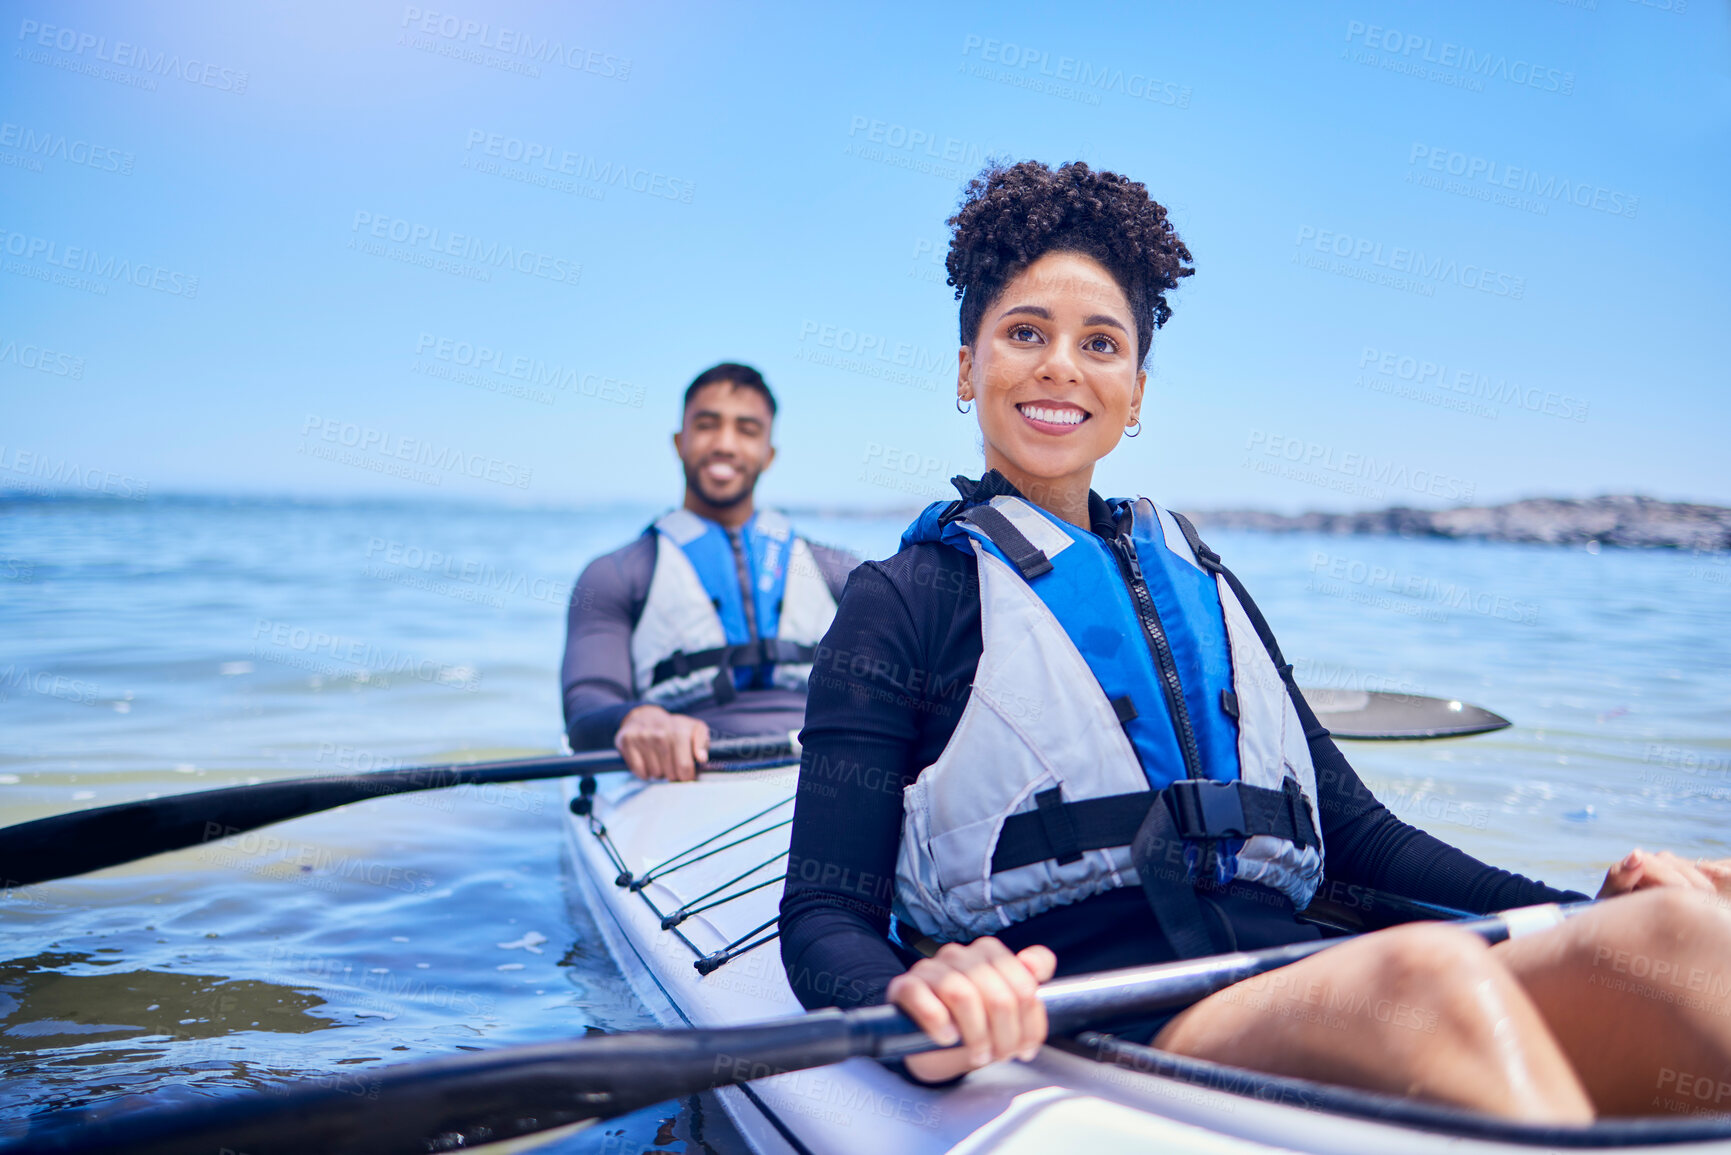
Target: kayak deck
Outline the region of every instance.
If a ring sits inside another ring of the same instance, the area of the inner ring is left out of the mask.
[[[749,1143],[759,1151],[876,1155],[884,1151],[1046,1152],[1057,1149],[1119,1148],[1246,1155],[1279,1151],[1489,1153],[1568,1147],[1670,1152],[1725,1150],[1731,1119],[1612,1119],[1587,1128],[1538,1128],[1382,1095],[1199,1062],[1091,1033],[1045,1047],[1036,1061],[997,1063],[942,1091],[914,1085],[875,1061],[858,1059],[822,1069],[773,1075],[715,1093]],[[804,1010],[790,989],[775,941],[798,769],[789,767],[707,775],[690,784],[648,784],[621,774],[567,784],[567,798],[587,800],[590,814],[574,814],[568,828],[575,866],[612,953],[634,990],[664,1026],[721,1027],[797,1015]]]

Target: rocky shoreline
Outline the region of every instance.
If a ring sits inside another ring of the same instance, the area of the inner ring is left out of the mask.
[[[1246,510],[1202,511],[1190,515],[1204,534],[1211,528],[1334,534],[1387,535],[1544,544],[1683,549],[1715,552],[1731,550],[1731,507],[1669,502],[1639,496],[1611,495],[1587,499],[1529,499],[1496,506],[1430,510],[1400,507],[1357,513],[1305,513],[1293,516]]]

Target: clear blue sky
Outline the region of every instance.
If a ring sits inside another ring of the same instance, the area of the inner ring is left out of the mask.
[[[1108,459],[1097,484],[1186,507],[1349,508],[1631,491],[1729,504],[1731,18],[1710,0],[1395,2],[903,5],[343,3],[7,5],[0,62],[0,489],[82,483],[113,491],[448,497],[547,505],[673,501],[679,480],[667,443],[684,383],[717,359],[756,363],[781,395],[780,460],[763,481],[766,497],[790,505],[894,506],[929,501],[950,472],[977,470],[977,431],[952,409],[956,311],[939,264],[959,187],[987,155],[1087,161],[1133,175],[1166,204],[1197,262],[1154,349],[1146,434]]]

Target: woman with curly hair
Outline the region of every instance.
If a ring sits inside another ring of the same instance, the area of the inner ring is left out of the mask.
[[[1048,1029],[1035,987],[1057,975],[1280,945],[1320,935],[1299,916],[1324,880],[1478,912],[1585,898],[1486,865],[1393,817],[1365,788],[1302,697],[1255,602],[1183,518],[1146,500],[1103,500],[1090,489],[1095,463],[1160,415],[1144,408],[1145,359],[1192,257],[1143,185],[1084,165],[1024,163],[990,169],[972,182],[955,217],[947,268],[961,302],[957,408],[976,413],[987,467],[979,481],[957,478],[960,500],[930,506],[905,533],[899,553],[855,569],[813,668],[781,929],[788,978],[807,1007],[893,1001],[947,1048],[906,1060],[912,1078],[942,1083],[988,1063],[1035,1054]],[[1731,918],[1715,904],[1731,867],[1636,851],[1608,871],[1600,905],[1555,927],[1494,946],[1442,922],[1383,929],[1210,996],[1175,1016],[1118,1029],[1184,1055],[1421,1098],[1529,1121],[1573,1122],[1648,1111],[1662,1067],[1731,1084]]]

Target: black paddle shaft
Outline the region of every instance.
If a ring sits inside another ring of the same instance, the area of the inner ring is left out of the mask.
[[[634,1033],[517,1047],[308,1079],[258,1092],[160,1107],[138,1098],[43,1116],[16,1143],[0,1150],[68,1155],[215,1155],[223,1150],[251,1155],[425,1155],[430,1151],[456,1151],[591,1119],[608,1118],[709,1088],[832,1063],[866,1052],[842,1012],[834,1010],[755,1027]]]
[[[615,1116],[675,1097],[865,1056],[891,1059],[937,1048],[935,1043],[893,1006],[825,1010],[790,1019],[732,1028],[640,1032],[518,1047],[350,1072],[228,1098],[162,1106],[125,1101],[40,1116],[8,1151],[57,1152],[63,1155],[207,1155],[224,1149],[256,1155],[425,1155],[427,1151],[458,1150],[588,1120]],[[1119,1019],[1183,1007],[1241,980],[1274,970],[1347,940],[1325,939],[1254,951],[1058,979],[1040,988],[1053,1034],[1066,1034]],[[1517,913],[1458,923],[1494,943],[1512,934]],[[1577,908],[1533,908],[1546,926]]]
[[[204,1155],[225,1149],[255,1155],[288,1155],[317,1150],[325,1155],[421,1155],[430,1150],[457,1150],[596,1118],[608,1118],[682,1095],[829,1064],[858,1056],[899,1057],[933,1049],[936,1044],[892,1005],[843,1012],[833,1009],[755,1026],[700,1030],[649,1031],[519,1047],[353,1072],[219,1101],[161,1108],[124,1102],[43,1117],[24,1138],[25,1149],[69,1155],[104,1152],[132,1155]],[[1058,980],[1041,990],[1055,1032],[1074,1031],[1113,1018],[1185,1005],[1234,982],[1334,945],[1325,939],[1270,950]]]
[[[616,751],[603,751],[464,765],[440,765],[259,783],[130,802],[47,817],[0,829],[0,879],[9,888],[85,873],[160,853],[227,838],[266,825],[379,796],[459,786],[555,778],[625,769]],[[710,761],[784,757],[793,750],[787,739],[746,738],[714,740],[709,747]]]

